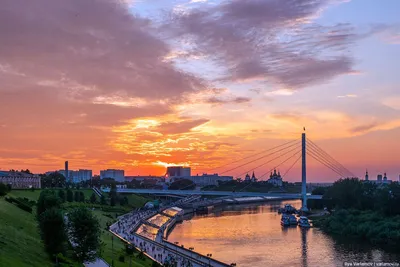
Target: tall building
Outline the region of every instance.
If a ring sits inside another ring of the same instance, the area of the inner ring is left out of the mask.
[[[365,181],[368,181],[369,179],[368,170],[366,170],[365,179]]]
[[[100,173],[100,179],[111,178],[115,180],[116,181],[121,182],[125,182],[125,179],[124,170],[110,169],[106,169],[108,170],[101,170]]]
[[[202,175],[201,175],[185,177],[185,179],[191,180],[194,183],[199,186],[218,185],[219,180],[221,182],[232,181],[234,177],[230,176],[220,176],[217,174],[204,174]]]
[[[190,167],[174,166],[169,166],[171,167],[167,167],[167,170],[165,175],[166,181],[166,182],[170,182],[176,178],[187,178],[191,176],[191,169]]]

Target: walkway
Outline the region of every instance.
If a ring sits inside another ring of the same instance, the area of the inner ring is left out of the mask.
[[[95,262],[87,263],[84,264],[85,267],[109,267],[110,265],[106,263],[103,259],[99,258],[97,258]]]

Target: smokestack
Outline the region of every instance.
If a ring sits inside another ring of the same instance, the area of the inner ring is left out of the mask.
[[[65,173],[67,183],[69,181],[68,177],[69,179],[68,166],[68,161],[65,161]]]

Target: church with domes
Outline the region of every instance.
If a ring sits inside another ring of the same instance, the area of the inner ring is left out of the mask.
[[[270,178],[266,181],[269,183],[273,184],[275,186],[279,186],[279,187],[283,185],[283,183],[282,178],[279,171],[278,170],[278,174],[275,169],[273,173],[271,171]]]
[[[254,170],[253,173],[250,179],[250,175],[248,174],[246,174],[245,178],[245,182],[256,182],[257,180],[257,178],[255,176]]]

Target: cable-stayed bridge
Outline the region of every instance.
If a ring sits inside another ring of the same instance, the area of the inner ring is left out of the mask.
[[[262,180],[268,178],[268,174],[277,169],[286,163],[291,163],[281,178],[285,178],[295,165],[301,160],[302,183],[301,192],[295,193],[266,193],[246,192],[245,189],[252,184],[250,183],[237,191],[221,191],[187,190],[165,190],[143,189],[118,189],[118,192],[123,193],[166,195],[193,195],[241,197],[265,197],[273,199],[302,199],[302,210],[307,211],[307,199],[321,199],[321,196],[307,194],[306,190],[307,176],[307,156],[309,156],[335,173],[339,178],[356,177],[355,175],[311,140],[306,137],[306,133],[301,133],[301,140],[292,140],[283,144],[262,151],[257,153],[214,168],[208,171],[212,172],[223,169],[219,174],[229,174],[239,169],[240,173],[234,177],[241,178],[245,175],[263,167],[268,166],[272,167],[268,171],[259,176],[258,180]],[[109,192],[110,189],[103,189],[103,192]]]

